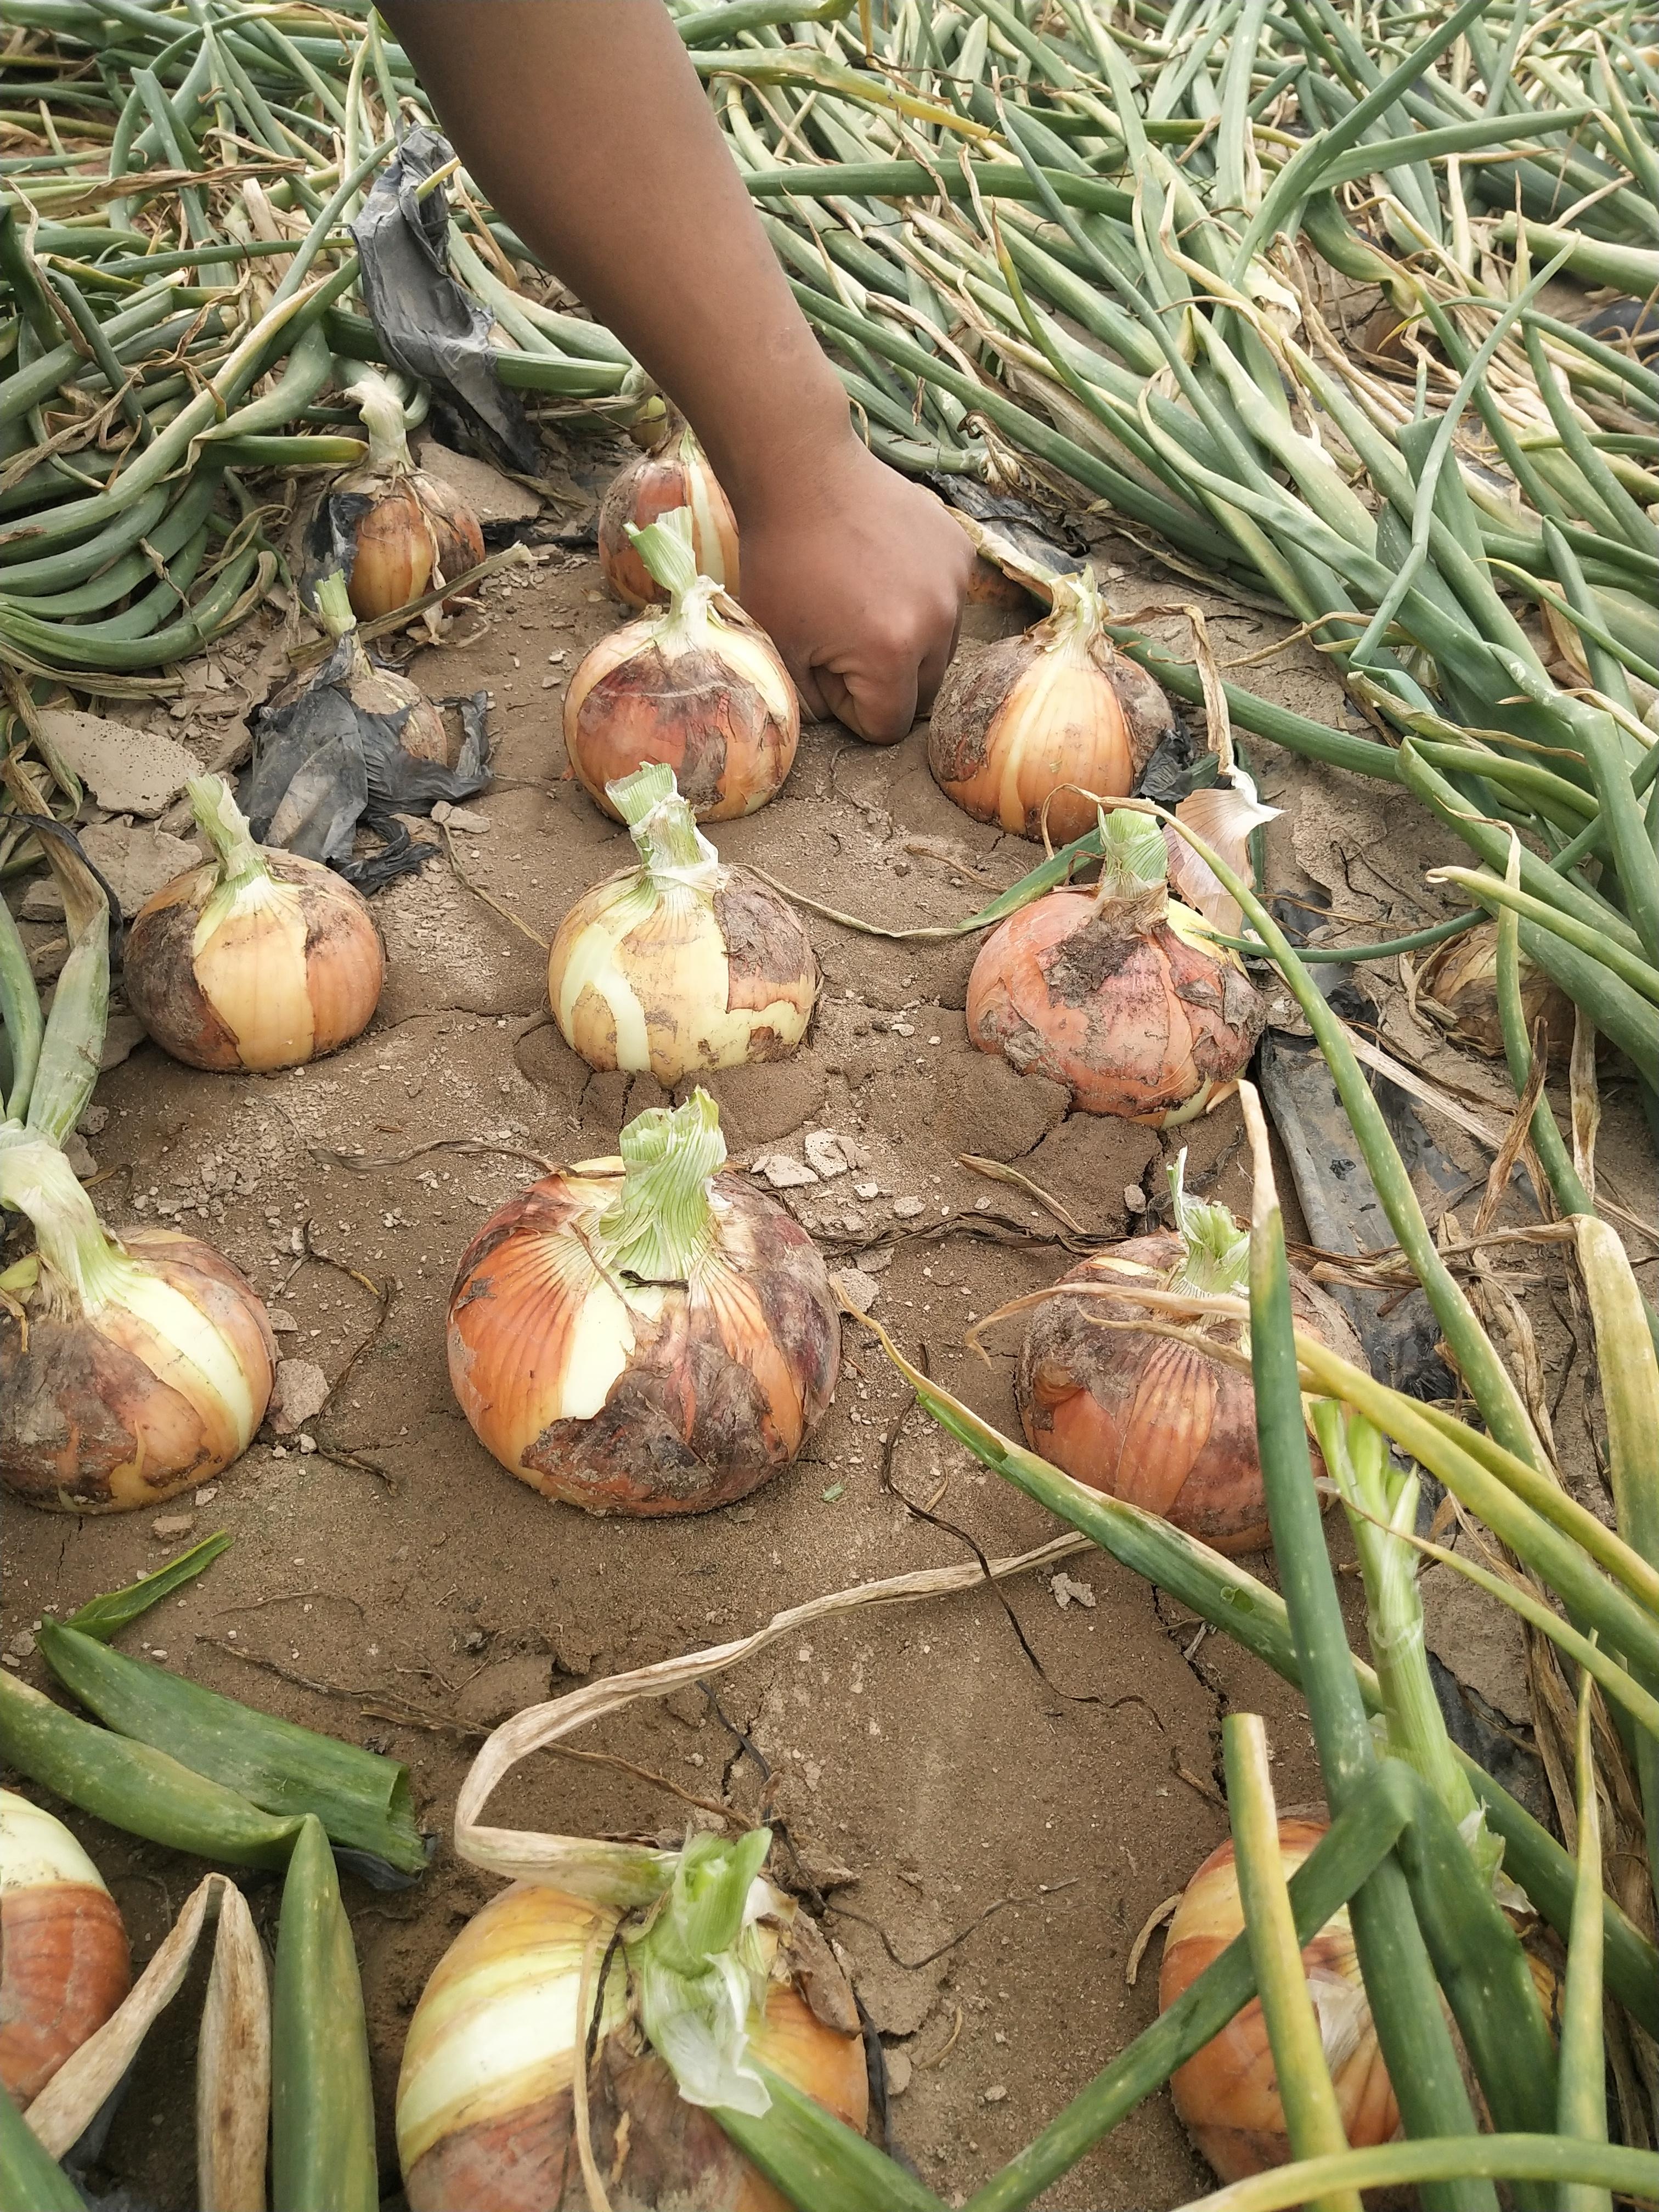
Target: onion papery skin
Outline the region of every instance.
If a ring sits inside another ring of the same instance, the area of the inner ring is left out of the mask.
[[[23,1305],[27,1342],[15,1314],[0,1304],[0,1483],[31,1504],[80,1513],[131,1510],[155,1504],[222,1472],[247,1448],[264,1416],[275,1376],[276,1347],[263,1304],[240,1272],[211,1246],[173,1231],[140,1227],[120,1233],[120,1247],[159,1286],[139,1304],[111,1301],[80,1316],[58,1312],[39,1289],[20,1298],[14,1269],[11,1295]]]
[[[717,884],[708,890],[666,883],[646,911],[640,870],[624,870],[595,886],[577,901],[559,927],[550,953],[550,1001],[562,1036],[592,1067],[652,1073],[665,1088],[696,1073],[787,1056],[806,1032],[818,988],[818,965],[807,934],[787,902],[746,870],[720,868]]]
[[[27,2106],[81,2045],[107,2021],[127,1994],[131,1981],[129,1943],[119,1911],[94,1865],[69,1831],[51,1814],[9,1791],[0,1791],[0,2084],[18,2104]]]
[[[1431,1014],[1439,1007],[1450,1018],[1449,1033],[1452,1039],[1492,1058],[1503,1058],[1504,1047],[1496,988],[1498,929],[1496,922],[1483,922],[1436,949],[1417,973],[1418,1001],[1432,1001],[1422,1010]],[[1563,1065],[1572,1043],[1575,1024],[1574,1004],[1553,980],[1521,954],[1519,973],[1522,1003],[1529,1036],[1542,1020],[1552,1066]]]
[[[1222,951],[1200,949],[1164,918],[1135,933],[1120,932],[1091,895],[1061,890],[1017,911],[991,933],[973,964],[965,1005],[969,1036],[981,1049],[1001,1054],[1022,1073],[1033,1070],[1066,1085],[1082,1110],[1158,1123],[1211,1087],[1233,1081],[1248,1063],[1265,1019],[1265,1005],[1243,973]]]
[[[261,1071],[300,1065],[337,1049],[359,1036],[374,1013],[384,980],[385,957],[378,932],[362,895],[331,869],[279,849],[265,848],[262,855],[271,883],[248,886],[248,896],[214,927],[204,919],[219,883],[213,863],[180,875],[151,896],[132,921],[125,958],[127,1000],[152,1037],[173,1058],[202,1069]]]
[[[686,640],[672,629],[670,616],[653,615],[624,625],[592,647],[572,677],[563,706],[563,731],[571,768],[604,811],[620,818],[604,787],[647,763],[665,763],[699,821],[739,818],[764,805],[781,786],[793,762],[800,734],[799,702],[786,668],[769,639],[729,601],[711,609],[699,635]]]
[[[1171,2078],[1175,2109],[1200,2153],[1225,2183],[1289,2162],[1290,2148],[1260,2000],[1255,1999]],[[1347,1911],[1345,1906],[1302,1951],[1342,2122],[1351,2147],[1358,2149],[1392,2142],[1400,2133],[1399,2114],[1366,2002]],[[1176,1910],[1165,1942],[1159,1977],[1159,2009],[1167,2009],[1243,1929],[1231,1841],[1212,1851],[1192,1879]],[[1287,1818],[1278,1823],[1281,1863],[1287,1879],[1304,1863],[1325,1832],[1323,1822]]]
[[[1048,836],[1055,844],[1069,842],[1095,826],[1096,805],[1068,785],[1109,798],[1125,797],[1173,720],[1167,698],[1152,678],[1116,653],[1102,632],[1085,635],[1072,617],[1059,614],[1018,636],[957,654],[947,671],[933,708],[928,740],[929,767],[940,787],[970,816],[1034,841],[1042,839],[1045,801]]]
[[[607,586],[625,604],[637,610],[667,604],[669,592],[651,576],[628,533],[629,524],[642,529],[676,508],[685,507],[691,518],[692,546],[698,570],[736,599],[739,590],[738,526],[732,509],[694,434],[684,425],[675,427],[655,447],[626,465],[613,480],[600,506],[597,531],[600,566]]]
[[[593,1513],[647,1516],[703,1511],[741,1498],[793,1459],[833,1395],[841,1359],[837,1310],[818,1249],[784,1209],[729,1170],[713,1177],[714,1249],[686,1282],[622,1287],[599,1271],[586,1245],[623,1186],[620,1160],[586,1164],[535,1184],[495,1214],[462,1257],[451,1297],[447,1351],[452,1386],[475,1434],[505,1468],[544,1493]]]
[[[354,521],[355,545],[347,580],[350,605],[360,622],[393,613],[442,581],[451,581],[483,561],[484,545],[478,519],[460,496],[436,477],[416,468],[386,473],[364,468],[337,481],[329,493],[331,500],[367,502]]]
[[[1033,1450],[1086,1486],[1149,1510],[1227,1555],[1265,1548],[1269,1536],[1250,1376],[1170,1338],[1102,1324],[1135,1317],[1133,1287],[1113,1263],[1128,1263],[1149,1270],[1148,1284],[1160,1287],[1184,1260],[1182,1240],[1170,1231],[1127,1238],[1071,1269],[1054,1295],[1035,1310],[1016,1370],[1016,1399],[1026,1439]],[[1297,1327],[1358,1366],[1365,1364],[1358,1340],[1335,1302],[1293,1268],[1290,1285]],[[1243,1324],[1218,1317],[1203,1322],[1205,1334],[1230,1349],[1245,1341]],[[1122,1301],[1064,1294],[1067,1284],[1102,1285],[1124,1291]],[[1325,1472],[1317,1445],[1309,1439],[1317,1476]]]
[[[595,1983],[617,1917],[616,1911],[538,1885],[514,1884],[471,1920],[434,1970],[410,2024],[398,2087],[397,2128],[400,2162],[411,2212],[586,2212],[572,2118],[580,1974],[584,1948],[593,1940]],[[668,2068],[626,2017],[625,1968],[619,1958],[611,1968],[587,2090],[593,2154],[616,2212],[788,2212],[788,2203],[735,2148],[711,2112],[683,2101]],[[817,2017],[787,1965],[769,1984],[763,2013],[750,2024],[750,2053],[861,2134],[867,2118],[867,2078],[850,1991],[836,1990],[853,2032]],[[815,1962],[811,1989],[821,2007],[823,1966]]]

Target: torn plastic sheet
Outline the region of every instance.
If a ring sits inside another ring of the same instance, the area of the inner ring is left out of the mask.
[[[410,708],[383,714],[359,705],[348,689],[360,648],[353,632],[338,641],[328,659],[301,687],[280,695],[258,714],[253,733],[253,758],[239,798],[258,841],[328,865],[368,894],[400,874],[417,870],[438,848],[412,840],[398,815],[427,814],[439,799],[459,803],[485,789],[489,781],[485,692],[439,703],[457,709],[463,738],[454,767],[410,755],[399,742]],[[360,827],[382,839],[382,851],[354,859],[353,844]]]
[[[493,319],[458,283],[447,268],[448,198],[441,184],[418,198],[418,188],[453,158],[453,149],[439,134],[422,126],[410,131],[381,172],[350,231],[360,253],[362,295],[389,361],[401,371],[431,383],[517,471],[533,474],[538,459],[536,437],[518,399],[501,385],[488,339]]]

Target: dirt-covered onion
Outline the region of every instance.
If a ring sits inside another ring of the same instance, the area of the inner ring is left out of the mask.
[[[127,1993],[131,1978],[128,1941],[120,1912],[94,1863],[69,1830],[54,1815],[10,1791],[0,1790],[0,2084],[20,2106],[30,2102],[74,2051],[110,2017]]]
[[[699,820],[726,820],[751,813],[776,793],[793,762],[799,739],[799,701],[788,673],[771,642],[713,579],[697,572],[689,512],[682,507],[631,536],[647,568],[668,593],[668,606],[623,626],[590,649],[571,678],[563,703],[563,732],[572,769],[598,804],[614,814],[605,787],[650,763],[666,764]]]
[[[1109,798],[1126,796],[1158,742],[1173,727],[1170,703],[1157,682],[1115,649],[1103,629],[1104,610],[1090,569],[1054,579],[1052,611],[1024,635],[958,654],[948,669],[933,707],[927,742],[930,767],[941,788],[971,816],[1028,838],[1041,838],[1047,801],[1047,829],[1054,843],[1067,842],[1089,830],[1097,811],[1088,792]]]
[[[1152,817],[1120,809],[1102,819],[1103,872],[1095,892],[1058,890],[1015,912],[989,935],[975,962],[966,997],[969,1035],[981,1050],[1001,1053],[1021,1073],[1036,1071],[1066,1085],[1080,1109],[1160,1124],[1179,1122],[1202,1110],[1247,1065],[1265,1018],[1265,1007],[1233,955],[1215,944],[1201,918],[1169,898],[1164,836]]]
[[[1226,1554],[1261,1549],[1269,1537],[1250,1376],[1193,1346],[1121,1324],[1146,1311],[1133,1298],[1137,1277],[1151,1288],[1207,1297],[1246,1295],[1249,1238],[1224,1206],[1194,1200],[1183,1189],[1184,1152],[1170,1173],[1176,1228],[1132,1237],[1082,1261],[1034,1312],[1017,1369],[1015,1397],[1030,1448],[1081,1482],[1153,1512]],[[1297,1326],[1358,1365],[1364,1364],[1358,1341],[1341,1311],[1326,1294],[1293,1268],[1290,1283]],[[1245,1341],[1244,1324],[1217,1315],[1186,1325],[1228,1350]],[[1324,1466],[1314,1446],[1316,1473]]]
[[[276,1347],[263,1304],[240,1272],[210,1245],[175,1231],[143,1227],[111,1237],[57,1147],[33,1141],[0,1149],[0,1203],[27,1214],[35,1231],[35,1250],[0,1276],[0,1484],[28,1503],[82,1514],[147,1507],[222,1472],[246,1449],[264,1415],[275,1376]]]
[[[377,1006],[386,969],[380,937],[362,895],[329,868],[283,850],[258,847],[226,784],[216,775],[192,779],[188,789],[196,819],[216,858],[176,878],[151,896],[134,918],[125,949],[125,986],[129,1002],[152,1036],[173,1057],[199,1068],[266,1070],[302,1064],[348,1043],[364,1030]]]
[[[672,1909],[636,1937],[617,1908],[538,1884],[514,1883],[471,1920],[433,1972],[410,2022],[398,2088],[396,2135],[410,2212],[573,2212],[588,2203],[574,2122],[578,2066],[585,2081],[592,2160],[616,2212],[654,2212],[671,2205],[710,2212],[787,2212],[788,2202],[733,2145],[708,2106],[732,2102],[758,2079],[755,2062],[809,2094],[860,2133],[867,2118],[867,2083],[855,2004],[827,1945],[788,1900],[758,1877],[750,1885],[749,1918],[707,1992],[744,2007],[741,2019],[726,2018],[725,2040],[698,2019],[689,2063],[665,2035],[672,2062],[652,2039],[663,2033],[653,2000],[663,1985],[650,1948],[672,1929]],[[705,1834],[687,1848],[700,1861],[742,1850]],[[737,2072],[701,2089],[697,2077],[709,2059]],[[584,1956],[589,1960],[589,2011],[580,2008]]]
[[[585,1162],[538,1182],[495,1213],[462,1256],[451,1297],[447,1351],[452,1384],[475,1434],[506,1468],[547,1495],[596,1512],[650,1516],[700,1511],[740,1498],[793,1459],[833,1395],[840,1363],[838,1311],[817,1248],[783,1208],[725,1165],[726,1150],[714,1101],[700,1089],[678,1109],[649,1109],[621,1132],[621,1158]]]
[[[575,902],[560,925],[550,952],[549,996],[559,1031],[592,1067],[651,1073],[666,1088],[694,1073],[785,1056],[805,1032],[818,987],[818,967],[810,940],[790,904],[751,871],[723,864],[676,790],[672,769],[654,764],[610,785],[607,794],[629,826],[640,864],[605,878]]]
[[[403,402],[385,378],[371,369],[349,387],[347,395],[358,406],[370,443],[368,460],[331,483],[311,526],[311,552],[321,567],[339,559],[345,568],[352,608],[361,621],[387,615],[469,571],[485,557],[479,520],[463,498],[439,478],[416,466],[408,449]]]
[[[1418,973],[1416,1002],[1419,1009],[1439,1021],[1453,1039],[1493,1058],[1503,1058],[1504,1047],[1497,992],[1498,924],[1481,922],[1434,950]],[[1553,1068],[1564,1068],[1574,1036],[1575,1014],[1572,1002],[1552,979],[1521,954],[1518,958],[1522,1003],[1529,1036],[1541,1021]]]
[[[614,479],[601,504],[597,527],[599,561],[606,584],[626,604],[638,610],[668,603],[669,592],[645,566],[629,529],[644,529],[668,514],[683,507],[690,516],[692,552],[699,572],[735,598],[740,586],[736,517],[692,429],[672,412],[665,429],[653,447],[626,465]]]
[[[1254,1997],[1227,2027],[1173,2075],[1170,2086],[1175,2106],[1198,2149],[1224,2182],[1288,2162],[1291,2151],[1261,2003]],[[1346,2134],[1354,2149],[1389,2142],[1399,2133],[1399,2112],[1378,2047],[1346,1906],[1303,1949],[1302,1956]],[[1244,1928],[1231,1840],[1214,1850],[1194,1875],[1177,1908],[1165,1942],[1159,1978],[1159,2008],[1167,2009]],[[1325,1831],[1322,1822],[1285,1817],[1279,1824],[1280,1860],[1286,1878],[1304,1863]]]

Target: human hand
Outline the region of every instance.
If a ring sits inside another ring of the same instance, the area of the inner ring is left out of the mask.
[[[902,738],[930,704],[952,653],[974,553],[970,543],[939,499],[878,460],[848,430],[825,455],[791,470],[787,483],[738,494],[742,604],[776,643],[811,718],[832,714],[870,743],[890,744]]]

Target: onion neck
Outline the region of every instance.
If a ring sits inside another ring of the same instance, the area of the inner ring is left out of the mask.
[[[1103,807],[1098,813],[1102,863],[1097,890],[1094,929],[1113,940],[1144,935],[1163,920],[1168,908],[1168,856],[1161,827],[1152,817],[1118,807],[1109,812]]]
[[[645,874],[655,883],[677,882],[700,887],[714,888],[723,873],[716,849],[699,831],[692,808],[678,790],[673,770],[665,763],[651,763],[606,785],[606,793],[628,826]]]
[[[270,881],[270,872],[264,854],[252,837],[250,824],[238,808],[228,784],[220,776],[210,775],[189,779],[186,788],[197,824],[212,849],[218,865],[217,889],[232,901],[252,884]]]
[[[764,2002],[770,1960],[757,1924],[778,1902],[761,1873],[772,1838],[763,1827],[732,1840],[704,1832],[689,1838],[667,1893],[639,1932],[626,1938],[641,2021],[647,2039],[672,2070],[682,2097],[690,2104],[734,2110],[758,2117],[769,2110],[770,2096],[760,2075],[747,2059],[749,2019]]]
[[[136,1267],[105,1230],[90,1200],[62,1152],[55,1146],[32,1141],[0,1149],[0,1206],[25,1213],[33,1227],[39,1266],[38,1287],[48,1315],[69,1321],[119,1301]]]
[[[357,407],[368,438],[369,450],[367,467],[387,475],[411,471],[414,465],[408,448],[404,407],[395,389],[379,374],[370,370],[349,386],[347,395]]]
[[[1168,1171],[1176,1231],[1183,1247],[1182,1257],[1166,1286],[1172,1291],[1200,1297],[1240,1296],[1247,1291],[1249,1263],[1249,1231],[1240,1229],[1227,1206],[1193,1199],[1184,1192],[1185,1148]]]
[[[713,605],[723,588],[715,580],[700,574],[695,554],[690,510],[683,507],[670,511],[643,529],[627,524],[628,533],[651,578],[670,595],[666,610],[656,619],[658,642],[680,647],[708,643]]]
[[[1106,611],[1091,567],[1086,565],[1077,575],[1058,574],[1052,579],[1052,611],[1035,629],[1046,651],[1065,654],[1079,660],[1091,660],[1097,647],[1104,642],[1103,626]]]
[[[597,1239],[602,1257],[612,1269],[645,1283],[682,1284],[688,1281],[714,1241],[714,1222],[709,1188],[713,1177],[726,1163],[726,1151],[714,1100],[699,1086],[681,1108],[647,1109],[622,1131],[618,1144],[625,1167],[622,1191],[598,1223]]]

